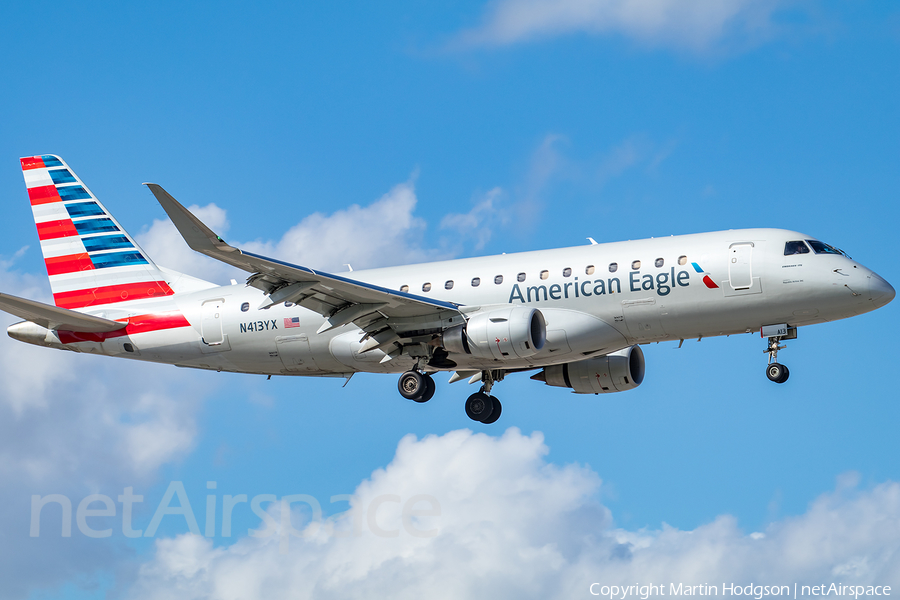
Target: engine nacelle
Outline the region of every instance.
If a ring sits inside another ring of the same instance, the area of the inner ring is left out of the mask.
[[[466,324],[447,329],[443,334],[443,347],[451,353],[469,354],[481,358],[508,360],[530,357],[540,351],[546,340],[546,323],[540,311],[532,307],[510,306],[476,314],[470,318]]]
[[[645,363],[643,353],[640,347],[636,345],[617,352],[576,362],[546,367],[531,379],[541,380],[552,386],[572,388],[575,393],[590,393],[597,394],[624,391],[636,388],[642,383],[645,371]]]

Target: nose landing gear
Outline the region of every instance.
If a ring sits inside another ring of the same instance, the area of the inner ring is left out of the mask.
[[[790,374],[788,367],[777,362],[777,352],[785,348],[785,346],[779,344],[783,337],[777,336],[768,338],[768,347],[764,352],[769,354],[768,364],[766,368],[766,375],[770,381],[780,384],[786,382]]]

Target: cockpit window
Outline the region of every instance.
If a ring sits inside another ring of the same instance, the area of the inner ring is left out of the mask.
[[[784,256],[799,254],[804,254],[809,253],[809,249],[803,241],[789,241],[785,243]]]
[[[836,254],[844,256],[847,256],[846,253],[839,249],[833,247],[820,241],[816,240],[806,240],[816,254]]]

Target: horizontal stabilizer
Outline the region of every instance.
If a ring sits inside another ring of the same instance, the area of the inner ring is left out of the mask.
[[[51,330],[62,330],[76,332],[92,333],[111,332],[125,328],[127,323],[114,321],[94,316],[88,315],[75,311],[9,295],[0,293],[0,309],[6,312]]]

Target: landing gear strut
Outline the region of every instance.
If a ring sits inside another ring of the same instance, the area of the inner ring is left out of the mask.
[[[502,411],[502,406],[499,400],[490,394],[494,382],[502,380],[504,374],[500,371],[482,371],[482,378],[483,385],[480,391],[470,396],[466,401],[465,408],[467,416],[473,420],[486,424],[493,424],[498,420]]]
[[[426,402],[432,398],[436,389],[436,385],[433,379],[429,374],[420,372],[415,370],[411,370],[402,374],[398,382],[398,388],[401,395],[405,398],[421,403]]]
[[[782,338],[781,336],[768,337],[768,347],[764,352],[769,354],[768,364],[766,368],[766,374],[769,380],[780,384],[786,382],[790,374],[788,367],[777,362],[777,352],[785,348],[783,345],[779,345]]]

